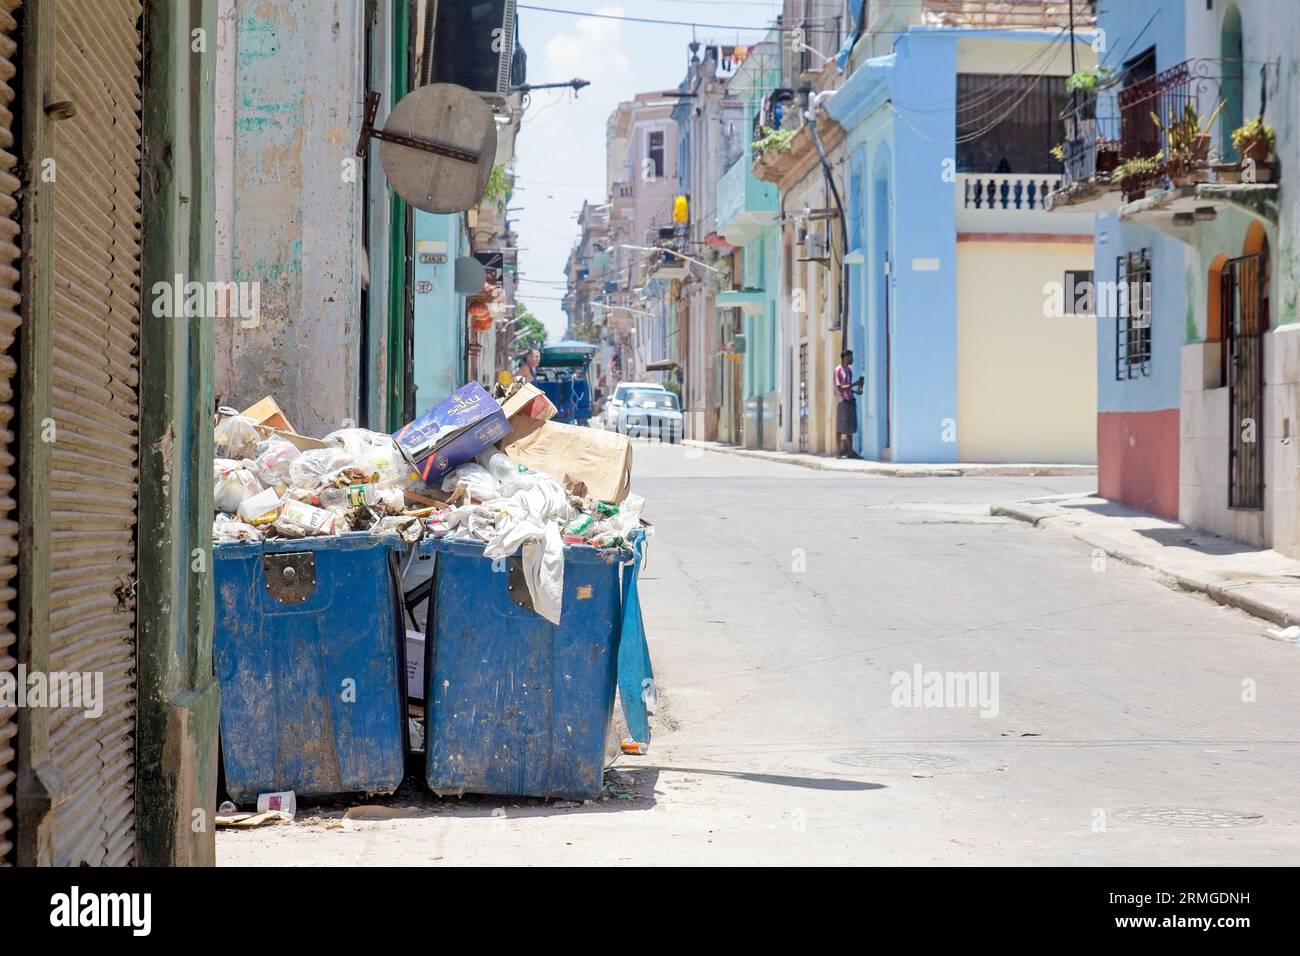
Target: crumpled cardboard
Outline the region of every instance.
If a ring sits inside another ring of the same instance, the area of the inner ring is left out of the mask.
[[[553,418],[557,411],[554,405],[541,389],[530,383],[524,382],[517,391],[502,401],[502,410],[508,419],[518,414],[526,415],[531,418],[545,421]]]
[[[268,395],[240,413],[245,417],[251,418],[256,424],[266,426],[277,431],[289,433],[296,433],[296,429],[291,424],[273,397]]]
[[[563,482],[583,482],[590,498],[618,503],[623,500],[630,490],[632,447],[628,437],[601,430],[536,419],[523,415],[516,415],[509,421],[513,432],[498,446],[515,462],[549,475]]]

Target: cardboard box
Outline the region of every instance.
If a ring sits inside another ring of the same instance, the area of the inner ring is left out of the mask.
[[[470,382],[392,435],[415,461],[422,480],[431,487],[440,489],[442,478],[457,466],[471,460],[481,451],[510,434],[510,426],[500,404],[476,382]]]
[[[632,447],[629,438],[612,432],[548,421],[541,421],[522,414],[510,419],[511,435],[499,446],[512,460],[563,481],[566,476],[585,483],[590,498],[618,503],[622,501],[630,489]]]
[[[532,418],[545,421],[552,419],[556,412],[556,408],[549,398],[538,388],[530,383],[523,383],[520,389],[502,402],[502,410],[508,419],[518,415],[525,415]]]
[[[297,433],[272,396],[267,396],[242,412],[243,416],[253,419],[257,424],[266,426],[280,432]]]

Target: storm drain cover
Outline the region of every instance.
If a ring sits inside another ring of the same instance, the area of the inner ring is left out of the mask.
[[[935,771],[951,769],[960,765],[960,761],[954,757],[935,753],[887,753],[867,751],[855,751],[836,755],[831,758],[835,763],[884,771],[901,772]]]
[[[1112,814],[1113,819],[1134,823],[1169,827],[1214,829],[1253,826],[1264,822],[1264,817],[1260,814],[1247,813],[1233,810],[1153,806],[1119,809]]]

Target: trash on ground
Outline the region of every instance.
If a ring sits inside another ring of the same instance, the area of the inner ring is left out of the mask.
[[[263,793],[258,796],[256,807],[259,813],[272,812],[278,812],[286,815],[291,820],[296,814],[296,794],[292,791],[278,791],[280,792]]]
[[[1295,625],[1291,625],[1281,629],[1274,627],[1270,627],[1266,629],[1266,633],[1271,636],[1278,639],[1291,641],[1295,641],[1300,645],[1300,626]]]
[[[293,817],[280,811],[255,812],[246,811],[227,814],[219,813],[214,817],[217,828],[252,829],[264,826],[293,822]]]
[[[344,820],[361,821],[380,821],[409,818],[421,816],[425,812],[416,807],[396,807],[381,805],[363,805],[349,808],[344,815]]]

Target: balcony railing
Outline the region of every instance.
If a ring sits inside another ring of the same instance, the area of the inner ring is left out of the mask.
[[[978,210],[1044,210],[1047,195],[1061,187],[1062,179],[1050,174],[964,174],[963,179],[963,208]]]
[[[1184,61],[1164,71],[1120,88],[1104,85],[1081,96],[1065,116],[1065,139],[1063,147],[1064,184],[1067,188],[1077,184],[1121,185],[1125,201],[1140,198],[1151,188],[1208,178],[1211,142],[1214,136],[1211,122],[1225,101],[1225,86],[1241,82],[1241,61],[1199,58]]]
[[[1121,160],[1120,117],[1112,112],[1098,116],[1098,111],[1108,105],[1104,100],[1100,103],[1091,96],[1065,115],[1066,138],[1063,143],[1063,186],[1092,181],[1099,175],[1108,176],[1118,167]]]

